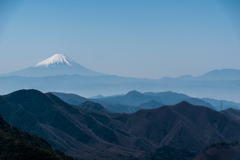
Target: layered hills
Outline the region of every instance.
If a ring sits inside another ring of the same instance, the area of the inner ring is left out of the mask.
[[[163,106],[159,108],[153,109],[140,110],[132,114],[126,114],[112,113],[99,104],[89,101],[84,102],[80,105],[69,105],[54,95],[49,93],[44,94],[36,90],[20,90],[4,96],[0,96],[0,114],[11,124],[19,128],[32,134],[35,134],[44,138],[54,147],[63,151],[70,156],[81,159],[147,159],[154,156],[161,157],[166,157],[168,153],[175,154],[181,159],[185,157],[192,158],[199,154],[206,147],[212,144],[222,142],[229,143],[240,140],[240,123],[232,118],[224,114],[203,106],[196,106],[184,101],[174,105]]]
[[[240,132],[239,124],[220,113],[205,107],[200,106],[196,106],[184,101],[176,105],[170,106],[164,106],[156,109],[148,110],[141,110],[128,116],[127,114],[118,116],[117,119],[124,123],[128,127],[128,131],[129,131],[136,136],[144,138],[158,145],[168,145],[173,146],[177,148],[182,148],[194,151],[201,149],[208,144],[225,141],[229,141],[230,142],[238,140],[240,137],[238,135]]]
[[[152,103],[152,101],[158,102],[159,104],[158,108],[159,107],[164,105],[171,105],[179,103],[182,101],[187,101],[191,103],[196,105],[200,105],[205,106],[210,108],[215,109],[212,105],[200,99],[190,97],[184,94],[176,93],[168,91],[169,92],[161,92],[155,93],[151,92],[141,93],[137,91],[131,91],[124,95],[102,98],[98,99],[100,102],[101,104],[101,101],[115,104],[119,104],[131,106],[136,106],[134,107],[140,106],[144,106],[146,102],[147,104]]]
[[[53,146],[76,158],[91,159],[97,156],[100,159],[111,159],[116,156],[120,159],[127,159],[132,157],[136,153],[141,155],[144,149],[138,149],[134,142],[141,141],[144,143],[147,150],[152,149],[154,145],[146,140],[137,139],[137,137],[133,138],[127,132],[123,125],[118,121],[113,119],[106,114],[102,114],[98,112],[91,107],[87,102],[77,107],[72,106],[64,102],[57,97],[51,94],[44,94],[35,90],[20,90],[7,95],[0,97],[0,112],[7,121],[23,130],[33,134],[35,134],[44,138]]]
[[[151,109],[160,107],[166,105],[172,105],[185,101],[195,105],[205,106],[215,110],[220,110],[230,108],[240,109],[240,104],[228,101],[217,100],[213,99],[205,98],[194,98],[187,95],[168,91],[169,92],[149,92],[141,93],[137,91],[131,91],[126,94],[122,95],[118,95],[107,97],[101,97],[93,99],[92,98],[88,99],[81,96],[75,94],[71,94],[56,92],[50,92],[69,104],[78,105],[86,101],[90,100],[94,102],[98,103],[102,105],[107,109],[113,112],[133,113],[141,109]]]

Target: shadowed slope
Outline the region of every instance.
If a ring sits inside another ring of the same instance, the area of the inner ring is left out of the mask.
[[[168,106],[164,106],[155,109],[141,110],[131,114],[123,114],[111,113],[99,104],[88,101],[78,106],[73,106],[66,103],[57,97],[49,93],[45,94],[35,90],[20,90],[4,96],[0,96],[0,113],[11,123],[24,130],[41,136],[47,140],[53,146],[76,158],[91,159],[132,159],[136,158],[139,159],[143,158],[150,153],[157,155],[163,156],[162,151],[171,152],[171,155],[178,154],[179,157],[186,155],[192,156],[191,152],[197,153],[210,144],[221,142],[232,142],[240,139],[240,124],[231,118],[223,114],[206,107],[193,105],[185,101],[176,105]],[[167,144],[170,148],[164,148]],[[185,152],[183,149],[190,150]]]
[[[235,109],[231,108],[228,109],[220,111],[222,113],[234,119],[239,121],[240,123],[240,110]]]
[[[129,132],[138,137],[145,138],[158,145],[168,145],[180,148],[188,149],[194,151],[198,151],[207,145],[217,142],[223,142],[221,141],[229,142],[234,141],[240,139],[240,127],[238,123],[232,120],[220,113],[203,106],[194,106],[187,102],[183,102],[173,106],[164,106],[156,109],[148,110],[141,110],[137,112],[130,115],[124,114],[125,115],[120,115],[116,118],[125,124],[128,128]]]
[[[66,156],[62,153],[51,148],[51,146],[43,139],[37,136],[33,135],[31,135],[16,128],[7,123],[5,120],[4,121],[1,115],[0,116],[0,159],[6,159],[10,160],[19,159],[32,159],[39,160],[43,159],[48,160],[62,160],[73,159],[71,158]]]
[[[44,94],[35,90],[20,90],[4,96],[0,97],[0,113],[12,124],[30,133],[36,134],[44,138],[55,147],[74,157],[88,159],[92,159],[98,155],[98,159],[111,159],[114,157],[118,157],[118,159],[130,159],[135,153],[140,155],[147,150],[151,150],[154,149],[154,144],[144,139],[133,137],[129,134],[124,125],[118,121],[114,120],[100,111],[111,113],[97,103],[87,102],[82,105],[84,106],[71,106],[52,94]],[[142,147],[141,144],[145,144]]]
[[[201,154],[197,156],[194,160],[239,160],[240,154],[240,146],[238,142],[233,142],[235,143],[223,143],[213,144],[206,148],[204,150]]]

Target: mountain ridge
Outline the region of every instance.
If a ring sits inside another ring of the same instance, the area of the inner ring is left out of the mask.
[[[59,98],[49,93],[43,93],[36,90],[20,90],[6,95],[0,96],[0,112],[6,120],[23,130],[41,136],[45,139],[54,147],[61,150],[75,158],[90,159],[144,159],[144,156],[150,153],[157,154],[161,151],[167,149],[173,154],[178,153],[179,157],[186,155],[192,156],[191,151],[195,154],[199,153],[203,148],[213,143],[224,142],[232,142],[240,139],[240,123],[229,117],[223,114],[206,107],[193,105],[184,101],[175,105],[168,105],[153,109],[140,110],[132,114],[126,114],[112,113],[108,111],[101,105],[89,101],[77,106],[67,104]],[[186,152],[181,149],[186,149],[190,152]],[[170,148],[162,148],[165,146],[170,146]],[[160,147],[163,149],[155,150]]]
[[[224,115],[218,112],[206,107],[193,105],[185,101],[178,104],[170,106],[164,106],[159,108],[148,110],[141,110],[129,115],[127,114],[117,116],[116,119],[122,122],[127,126],[129,131],[134,135],[140,137],[145,138],[156,144],[160,145],[168,145],[173,146],[177,148],[182,148],[194,151],[198,150],[203,147],[212,143],[226,141],[231,142],[239,139],[234,136],[237,136],[240,131],[239,124],[235,121],[230,119]],[[231,129],[227,127],[230,123],[233,128]],[[190,147],[191,142],[196,145]]]
[[[168,91],[164,92],[146,92],[142,93],[137,91],[130,91],[125,94],[121,95],[108,96],[104,97],[97,97],[96,99],[92,98],[85,98],[78,95],[77,94],[63,93],[49,92],[57,96],[67,103],[74,105],[79,105],[84,102],[89,100],[94,102],[99,103],[109,110],[113,112],[133,113],[134,112],[141,109],[150,109],[157,108],[164,105],[173,105],[185,100],[186,101],[192,103],[190,104],[205,106],[215,110],[221,111],[221,101],[224,107],[224,109],[229,108],[234,108],[239,110],[240,109],[240,105],[237,103],[227,101],[205,98],[194,98],[189,96],[185,94]],[[142,100],[138,102],[139,99]]]

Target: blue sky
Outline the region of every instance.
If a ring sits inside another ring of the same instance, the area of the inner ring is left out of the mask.
[[[93,70],[100,72],[122,76],[148,78],[152,78],[156,79],[166,76],[175,77],[188,74],[196,76],[203,74],[214,69],[220,69],[227,68],[240,69],[240,25],[239,21],[240,13],[240,2],[237,0],[162,0],[121,0],[117,1],[109,0],[32,0],[16,1],[2,0],[0,3],[0,73],[4,73],[21,69],[31,66],[57,53],[64,54],[84,66]]]

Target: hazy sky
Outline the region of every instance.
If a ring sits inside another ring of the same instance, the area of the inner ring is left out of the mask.
[[[149,78],[160,78],[164,76],[176,77],[181,75],[190,74],[195,76],[203,74],[214,69],[232,68],[236,69],[240,69],[240,0],[119,0],[26,0],[22,1],[4,0],[0,0],[0,73],[4,73],[21,69],[31,66],[57,53],[64,54],[87,68],[100,72],[122,76]]]

